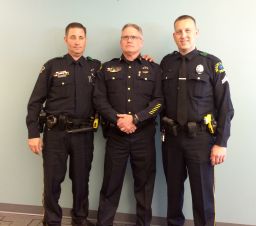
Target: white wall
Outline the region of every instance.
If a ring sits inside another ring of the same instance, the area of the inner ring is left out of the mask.
[[[151,0],[110,0],[106,1],[92,0],[78,0],[74,1],[62,0],[0,0],[0,101],[1,105],[0,118],[0,176],[1,180],[0,191],[0,203],[9,203],[35,205],[41,205],[42,181],[42,157],[34,155],[28,150],[26,142],[27,136],[25,123],[26,105],[39,71],[43,63],[50,58],[64,54],[66,50],[63,40],[64,28],[69,22],[79,21],[88,27],[88,46],[85,54],[104,61],[120,56],[119,45],[120,28],[127,22],[134,22],[140,24],[144,30],[145,44],[144,52],[153,56],[158,63],[164,55],[174,50],[175,46],[171,37],[173,20],[183,14],[191,14],[197,19],[200,32],[197,48],[214,54],[222,59],[229,78],[235,111],[235,117],[232,124],[232,134],[229,144],[228,158],[226,163],[216,168],[216,201],[217,221],[224,222],[256,225],[256,195],[255,164],[256,154],[254,143],[256,106],[255,75],[256,31],[255,27],[256,19],[255,13],[256,1],[252,0],[237,1],[219,0],[212,1],[206,0],[180,1],[162,0],[155,1]],[[98,205],[99,192],[102,180],[104,149],[104,141],[98,132],[95,141],[95,153],[90,185],[90,208],[96,210]],[[153,206],[153,215],[158,216],[166,216],[166,187],[161,162],[161,154],[159,136],[157,136],[158,147],[157,166],[157,175]],[[118,212],[135,213],[134,199],[131,200],[133,189],[131,172],[129,167],[123,190]],[[61,203],[63,207],[71,207],[71,187],[68,177],[63,184]],[[191,199],[187,185],[186,199],[184,210],[187,217],[192,219]]]

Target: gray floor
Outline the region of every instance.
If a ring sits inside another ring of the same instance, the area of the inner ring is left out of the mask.
[[[32,214],[28,212],[27,210],[28,214],[24,213],[25,211],[26,207],[18,213],[12,210],[10,212],[4,211],[3,212],[0,207],[0,226],[10,226],[8,225],[15,226],[42,226],[42,221],[43,215],[41,214]],[[128,218],[127,217],[125,213],[124,216],[126,217],[120,217],[120,214],[116,214],[118,215],[117,219],[119,220],[114,222],[114,226],[134,226],[135,224],[130,222],[134,222],[135,221]],[[62,226],[71,226],[71,219],[67,213],[67,217],[63,217]],[[151,226],[166,226],[166,224],[161,222],[160,224],[159,219],[155,219],[153,218]],[[235,224],[223,223],[217,223],[218,226],[250,226],[248,225]],[[184,226],[193,226],[193,221],[190,220],[185,222]],[[96,214],[88,215],[93,217],[95,219],[91,219],[90,218],[91,222],[95,223]],[[11,206],[13,205],[8,205]]]
[[[44,216],[37,214],[30,214],[18,213],[4,212],[0,211],[0,226],[10,226],[8,225],[15,226],[42,226],[42,217]],[[62,226],[71,226],[71,221],[70,217],[64,217],[62,221]],[[131,226],[134,224],[130,224],[126,222],[115,222],[114,226]],[[91,221],[95,223],[94,219],[93,221],[92,219]]]

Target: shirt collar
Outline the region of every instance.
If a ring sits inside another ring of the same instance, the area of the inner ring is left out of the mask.
[[[186,57],[189,61],[193,58],[194,58],[194,56],[198,55],[198,50],[195,48],[194,50],[185,55]]]
[[[194,56],[198,55],[198,51],[195,47],[195,49],[185,55],[180,55],[182,54],[178,53],[179,58],[185,57],[186,59],[190,61],[193,57],[194,59]]]
[[[65,57],[67,59],[68,65],[70,65],[74,63],[78,63],[80,65],[84,66],[86,62],[86,60],[84,56],[82,56],[76,61],[74,60],[70,54],[66,54]]]
[[[139,54],[137,58],[132,61],[127,60],[123,54],[122,54],[119,60],[120,60],[121,63],[122,61],[127,63],[136,62],[142,63],[143,58],[141,58],[143,57]]]

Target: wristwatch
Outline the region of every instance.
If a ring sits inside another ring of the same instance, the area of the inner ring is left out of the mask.
[[[139,120],[138,116],[135,114],[133,116],[133,122],[135,125],[138,124]]]

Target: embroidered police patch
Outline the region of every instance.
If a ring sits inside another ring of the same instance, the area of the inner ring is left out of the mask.
[[[215,66],[215,72],[218,74],[225,72],[225,70],[222,64],[222,62],[218,62]]]

